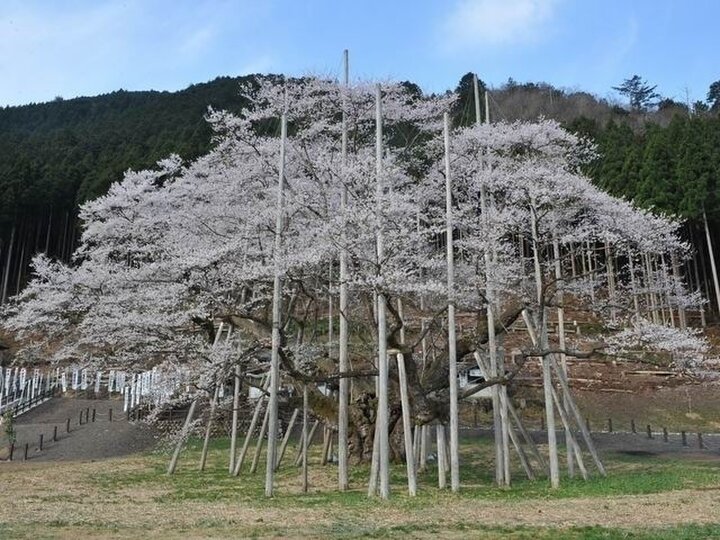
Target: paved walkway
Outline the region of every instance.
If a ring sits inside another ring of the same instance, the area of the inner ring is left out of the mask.
[[[23,460],[25,444],[28,443],[28,460],[39,461],[68,460],[92,460],[125,455],[144,450],[153,445],[156,439],[153,430],[142,422],[135,423],[127,422],[120,400],[96,400],[65,398],[54,398],[15,419],[17,438],[15,446],[14,460]],[[40,433],[44,436],[42,452],[39,448]],[[53,430],[57,426],[57,441],[53,443]],[[70,432],[66,433],[66,421],[70,418]],[[89,408],[89,423],[85,419],[85,411]],[[93,408],[96,412],[95,422],[91,422]],[[79,424],[81,410],[83,413],[83,425]],[[112,408],[112,422],[109,417]]]

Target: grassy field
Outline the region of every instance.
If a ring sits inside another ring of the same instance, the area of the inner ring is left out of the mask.
[[[248,537],[375,538],[403,537],[418,538],[597,538],[680,539],[720,537],[720,458],[644,458],[606,454],[607,479],[595,475],[590,481],[564,479],[560,490],[550,490],[545,480],[530,482],[517,476],[513,487],[501,490],[492,486],[491,450],[486,442],[463,441],[462,493],[437,490],[434,466],[421,476],[419,497],[407,497],[403,465],[393,466],[393,493],[390,502],[366,498],[367,467],[353,467],[350,493],[335,492],[336,467],[318,465],[319,457],[314,455],[310,471],[311,492],[302,494],[299,470],[287,463],[278,473],[277,496],[269,500],[263,497],[263,471],[251,475],[245,470],[238,479],[227,476],[227,440],[214,441],[205,473],[198,473],[199,444],[195,440],[183,454],[175,476],[164,475],[169,456],[161,452],[96,462],[10,463],[0,465],[0,538],[244,538]]]

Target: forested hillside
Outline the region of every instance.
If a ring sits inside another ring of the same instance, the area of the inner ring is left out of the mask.
[[[24,271],[33,252],[41,250],[62,258],[69,257],[77,232],[75,213],[78,203],[104,193],[112,182],[121,179],[125,170],[148,167],[170,153],[177,153],[187,159],[192,159],[207,151],[210,143],[210,130],[204,118],[208,106],[231,110],[240,110],[239,78],[221,77],[209,83],[194,85],[180,92],[130,92],[122,90],[105,95],[65,100],[58,98],[52,102],[0,109],[0,242],[3,266],[3,299],[17,290],[26,278]]]
[[[111,183],[121,179],[125,170],[149,167],[172,152],[190,160],[208,151],[212,134],[204,118],[208,106],[236,111],[244,104],[239,92],[239,84],[253,79],[223,77],[176,92],[129,92],[123,90],[104,95],[0,109],[0,251],[2,301],[23,287],[30,258],[38,250],[63,259],[69,258],[78,233],[75,215],[77,204],[106,192]],[[689,219],[688,239],[698,235],[704,208],[715,232],[720,220],[715,189],[720,166],[720,123],[716,98],[708,104],[695,103],[692,116],[687,106],[668,99],[661,100],[653,107],[624,107],[584,92],[564,91],[543,83],[518,84],[510,79],[505,85],[490,90],[490,110],[494,120],[532,119],[543,116],[560,120],[567,128],[590,136],[597,144],[599,155],[588,172],[597,183],[611,192]],[[471,75],[462,77],[456,89],[461,96],[453,115],[456,124],[469,124],[474,114],[470,91]],[[707,257],[701,252],[700,274],[704,270]]]

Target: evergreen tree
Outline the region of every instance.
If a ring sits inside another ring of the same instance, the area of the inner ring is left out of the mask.
[[[635,111],[644,111],[656,103],[654,102],[661,97],[655,90],[657,86],[651,86],[637,74],[629,78],[624,80],[622,84],[612,88],[629,99],[630,108]]]
[[[673,146],[675,139],[669,136],[670,131],[654,126],[647,132],[647,143],[644,150],[642,165],[640,173],[640,181],[636,198],[640,204],[657,208],[657,209],[672,213],[677,207],[678,198],[677,185],[673,163]]]

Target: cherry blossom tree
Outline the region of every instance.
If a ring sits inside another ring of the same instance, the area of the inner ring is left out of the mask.
[[[698,367],[705,351],[703,340],[684,324],[674,329],[668,321],[703,301],[686,290],[671,262],[688,256],[689,247],[680,240],[677,223],[601,192],[582,173],[582,165],[595,155],[592,145],[550,121],[481,124],[452,131],[447,163],[441,135],[443,113],[451,108],[455,96],[425,96],[404,84],[382,83],[383,136],[376,152],[376,92],[374,84],[338,85],[335,81],[309,78],[273,82],[266,79],[242,90],[252,105],[239,116],[211,109],[207,115],[215,133],[215,146],[208,154],[189,164],[173,155],[149,171],[130,171],[104,196],[83,205],[80,216],[85,227],[71,267],[40,256],[34,260],[35,277],[9,307],[4,325],[23,341],[25,359],[80,360],[139,368],[155,365],[189,372],[191,393],[210,399],[216,386],[234,377],[238,365],[243,376],[266,373],[270,361],[274,278],[280,272],[282,303],[277,349],[284,392],[292,403],[307,389],[311,409],[331,425],[338,424],[338,401],[322,389],[336,387],[340,379],[353,379],[348,422],[348,455],[357,462],[373,457],[377,403],[378,348],[377,299],[381,297],[388,309],[383,349],[404,355],[413,424],[446,423],[449,417],[448,342],[444,327],[449,297],[462,318],[473,322],[458,332],[455,347],[461,367],[490,365],[485,382],[459,394],[464,399],[486,387],[507,385],[531,358],[543,358],[549,418],[554,418],[550,375],[555,357],[622,354],[631,347],[672,351],[679,367]],[[338,284],[328,281],[328,267],[336,268],[341,252],[347,265],[347,310],[340,315],[350,324],[349,369],[340,373],[332,349],[324,344],[327,313],[323,299],[338,293]],[[602,323],[603,334],[554,342],[547,331],[554,310],[570,307]],[[390,458],[412,455],[396,429],[402,412],[398,371],[389,370],[388,430],[391,435]],[[447,290],[445,181],[451,169],[455,283]],[[524,320],[529,334],[511,345],[519,350],[515,363],[502,359],[509,327]],[[279,173],[280,117],[286,110],[288,126],[283,172]],[[220,321],[236,329],[227,346],[213,347]],[[278,176],[282,183],[282,214],[278,216]],[[378,257],[378,231],[384,240]]]

